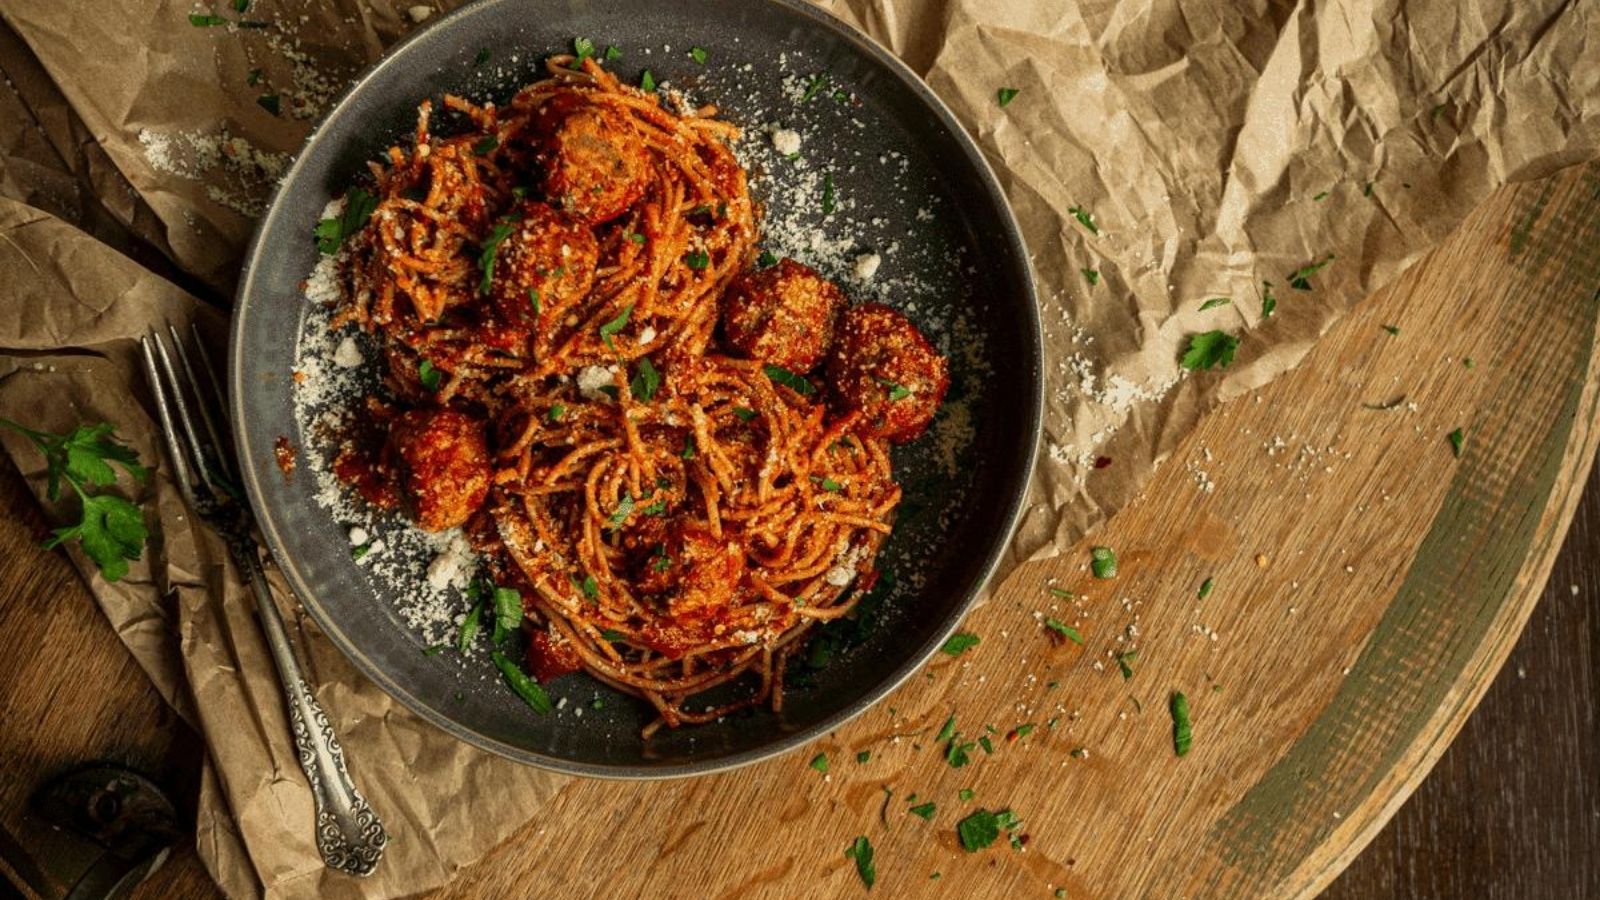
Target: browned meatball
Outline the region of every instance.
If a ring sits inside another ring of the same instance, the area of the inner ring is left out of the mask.
[[[637,584],[643,592],[669,595],[669,610],[674,617],[699,617],[731,603],[745,572],[745,550],[740,541],[728,534],[719,539],[700,523],[679,521],[672,524],[663,543],[641,561]]]
[[[501,319],[508,324],[539,330],[539,312],[561,309],[587,295],[593,284],[599,251],[594,233],[587,225],[544,204],[529,201],[518,207],[518,218],[508,223],[512,231],[502,239],[497,248],[490,287],[491,296]]]
[[[608,117],[593,107],[580,107],[570,110],[550,110],[543,118],[545,136],[537,153],[544,170],[544,190],[547,197],[562,209],[593,225],[604,223],[622,214],[642,196],[646,186],[650,160],[648,151],[640,137],[617,117]]]
[[[837,340],[826,369],[835,402],[846,411],[861,411],[863,433],[902,444],[919,436],[932,420],[949,385],[946,359],[937,353],[911,321],[890,307],[874,303],[849,308],[842,316]]]
[[[413,409],[402,414],[392,423],[389,434],[389,452],[399,464],[402,492],[418,526],[429,531],[440,531],[465,523],[484,502],[490,483],[490,462],[483,423],[471,416],[452,409]]]
[[[833,341],[836,323],[846,301],[840,289],[809,267],[786,257],[769,268],[744,274],[731,285],[723,298],[722,313],[724,330],[728,343],[743,355],[802,373],[814,368]]]

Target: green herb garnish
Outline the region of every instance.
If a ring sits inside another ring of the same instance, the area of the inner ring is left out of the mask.
[[[638,244],[644,244],[647,240],[646,235],[638,232],[629,232],[626,236],[629,241]]]
[[[363,189],[356,186],[347,192],[343,212],[337,217],[320,220],[314,231],[318,248],[321,253],[328,255],[335,254],[343,241],[353,235],[364,227],[377,205],[377,198]]]
[[[976,852],[990,846],[999,836],[1001,829],[1001,816],[987,810],[980,809],[960,820],[957,826],[957,832],[963,849],[969,852]]]
[[[497,650],[491,653],[492,660],[514,692],[535,712],[540,715],[547,715],[552,709],[552,704],[544,689],[501,652]]]
[[[1095,235],[1099,234],[1098,228],[1094,220],[1091,212],[1079,206],[1073,206],[1068,209],[1069,214],[1073,215],[1081,225]]]
[[[1305,265],[1286,276],[1290,287],[1297,290],[1306,291],[1311,290],[1311,285],[1308,278],[1325,267],[1335,259],[1334,255],[1330,254],[1325,258],[1318,262]]]
[[[744,407],[734,407],[732,411],[740,420],[747,423],[754,419],[757,414],[755,410]]]
[[[829,761],[826,753],[818,753],[810,760],[809,767],[820,773],[827,773],[829,770]]]
[[[952,738],[955,732],[955,716],[953,713],[946,721],[936,736],[935,741],[941,743]]]
[[[1137,660],[1137,651],[1128,651],[1115,654],[1115,660],[1124,680],[1130,680],[1135,674],[1130,664]]]
[[[63,481],[80,497],[80,519],[77,525],[55,529],[43,545],[48,550],[70,540],[76,540],[108,582],[118,581],[128,573],[129,561],[140,558],[148,533],[140,507],[116,495],[91,493],[91,488],[112,486],[117,478],[112,462],[141,484],[148,479],[148,469],[139,463],[137,452],[119,441],[111,424],[83,425],[63,436],[30,429],[8,419],[0,418],[0,424],[28,438],[45,457],[47,470],[47,499],[58,500]]]
[[[867,750],[857,752],[855,759],[858,764],[865,764],[871,759],[871,752]]]
[[[997,97],[998,105],[1003,108],[1009,104],[1019,94],[1020,89],[1002,87],[997,92]]]
[[[767,268],[778,263],[778,258],[769,250],[763,250],[759,256],[757,262],[758,267],[763,268]]]
[[[835,210],[836,206],[835,201],[834,185],[831,172],[824,173],[823,189],[821,201],[821,208],[824,215],[831,215]]]
[[[1081,268],[1081,272],[1091,287],[1096,286],[1100,278],[1100,274],[1097,270],[1089,268]]]
[[[442,373],[430,360],[424,359],[419,362],[418,373],[419,381],[424,388],[431,392],[435,392],[439,389],[442,377]]]
[[[941,652],[953,657],[958,656],[980,643],[980,639],[977,635],[966,632],[958,632],[950,637],[941,648]]]
[[[619,631],[610,628],[601,630],[601,635],[602,639],[611,642],[619,642],[626,641],[626,636]]]
[[[804,396],[810,396],[816,392],[813,385],[803,377],[783,367],[767,363],[764,367],[765,373],[773,382],[784,386]]]
[[[648,69],[644,69],[642,73],[640,83],[640,87],[643,91],[650,92],[654,92],[657,88],[657,84],[652,72]]]
[[[600,326],[599,333],[607,347],[614,351],[615,347],[613,338],[629,321],[633,305],[629,304],[614,318]]]
[[[487,294],[490,290],[498,248],[503,241],[513,232],[515,226],[503,220],[495,224],[481,246],[479,264],[482,274],[478,289],[480,294]]]
[[[609,62],[614,61],[623,57],[623,51],[615,45],[608,45],[604,53],[604,59]]]
[[[257,97],[257,102],[262,108],[275,117],[280,115],[281,111],[281,105],[280,96],[275,93],[267,93]]]
[[[480,156],[488,154],[497,148],[499,144],[498,136],[494,134],[488,134],[475,143],[472,149],[474,154]]]
[[[635,501],[629,492],[624,492],[621,496],[617,505],[607,522],[607,528],[614,530],[620,527],[632,512],[635,506]]]
[[[866,836],[858,836],[845,851],[845,856],[854,859],[858,875],[865,886],[870,890],[876,882],[876,871],[873,859],[874,852],[869,840]]]
[[[684,263],[692,270],[703,270],[708,267],[710,260],[709,253],[703,250],[695,250],[688,253],[684,256]]]
[[[1180,692],[1172,692],[1169,703],[1169,708],[1173,723],[1173,742],[1175,753],[1180,758],[1189,752],[1192,742],[1192,732],[1188,702],[1184,694]]]
[[[1277,301],[1272,292],[1272,283],[1267,281],[1263,281],[1263,290],[1261,310],[1262,319],[1270,318],[1275,310]]]
[[[1219,330],[1191,335],[1188,347],[1180,361],[1181,367],[1191,370],[1210,369],[1218,365],[1225,368],[1233,361],[1239,342],[1239,338]]]
[[[1453,455],[1457,458],[1461,457],[1464,447],[1465,438],[1463,429],[1459,427],[1449,433],[1448,438],[1452,448]]]
[[[1067,639],[1081,646],[1085,644],[1084,638],[1077,629],[1064,623],[1053,617],[1047,617],[1045,621],[1046,627],[1060,634]]]
[[[680,455],[684,460],[693,459],[696,454],[696,446],[694,434],[690,433],[685,435],[685,445]]]
[[[1200,311],[1205,311],[1226,305],[1231,304],[1231,298],[1227,297],[1217,297],[1206,300],[1199,308]]]
[[[481,66],[490,60],[491,54],[487,48],[482,48],[477,51],[473,61],[474,66]]]
[[[967,788],[963,788],[958,791],[958,797],[960,801],[965,802],[972,800],[976,793],[971,789]]]
[[[1203,600],[1212,592],[1214,585],[1214,579],[1208,576],[1200,586],[1197,593],[1197,598]]]
[[[930,822],[937,809],[935,802],[930,801],[909,808],[908,812]]]
[[[1401,330],[1396,326],[1388,324],[1381,326],[1386,332],[1392,336],[1398,336]]]
[[[592,40],[584,37],[578,37],[573,40],[573,46],[575,57],[574,66],[581,68],[584,61],[595,55],[596,48]]]
[[[707,62],[708,55],[707,51],[703,48],[697,46],[691,48],[690,53],[691,58],[698,64],[703,65]]]
[[[660,384],[660,375],[648,357],[640,357],[636,364],[636,374],[630,383],[630,389],[634,398],[641,401],[649,401],[655,396]]]
[[[475,604],[464,619],[458,634],[457,645],[459,651],[465,653],[479,631],[481,614],[483,607]]]
[[[1094,576],[1099,579],[1108,579],[1116,577],[1118,570],[1118,562],[1115,553],[1111,548],[1103,546],[1096,546],[1091,549],[1091,570]]]
[[[229,20],[222,16],[211,14],[188,14],[188,20],[192,27],[209,27],[224,26],[229,24]]]

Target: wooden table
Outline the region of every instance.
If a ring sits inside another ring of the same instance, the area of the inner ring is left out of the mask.
[[[1509,395],[1514,423],[1519,383],[1505,381],[1561,336],[1524,317],[1536,304],[1588,303],[1600,235],[1600,166],[1497,193],[1428,261],[1344,319],[1296,370],[1258,393],[1209,413],[1134,502],[1095,537],[1124,551],[1117,589],[1169,598],[1194,590],[1185,566],[1200,561],[1220,584],[1193,638],[1166,625],[1150,634],[1133,688],[1090,668],[1124,620],[1109,591],[1075,574],[1079,556],[1023,569],[968,621],[985,643],[963,661],[935,660],[926,688],[917,679],[890,699],[900,718],[878,709],[818,743],[835,757],[836,783],[808,786],[752,830],[748,812],[769,782],[796,783],[800,756],[693,782],[642,786],[572,782],[541,816],[441,893],[456,896],[523,894],[533,885],[577,896],[603,870],[612,896],[693,887],[696,896],[765,885],[773,895],[861,895],[841,848],[851,835],[871,827],[879,847],[879,895],[922,896],[931,869],[949,896],[1031,896],[1048,885],[1067,883],[1070,896],[1129,896],[1191,877],[1137,844],[1105,839],[1120,829],[1143,835],[1171,859],[1202,843],[1201,826],[1236,827],[1214,813],[1231,765],[1267,766],[1320,718],[1371,631],[1353,611],[1381,593],[1375,616],[1397,595],[1428,526],[1451,512],[1441,483],[1460,475],[1443,437],[1450,424],[1484,424]],[[1600,764],[1595,745],[1600,483],[1589,480],[1585,502],[1537,613],[1483,707],[1434,775],[1328,894],[1335,897],[1570,897],[1600,889]],[[21,802],[40,778],[88,758],[112,759],[153,774],[192,809],[199,743],[163,706],[62,559],[33,546],[47,528],[10,471],[0,477],[0,853],[12,875],[49,886],[48,839]],[[880,788],[892,783],[902,795],[941,771],[883,738],[904,728],[911,733],[999,687],[1019,692],[1030,676],[1015,654],[1043,659],[1073,689],[1087,725],[1058,742],[999,752],[972,771],[983,801],[1048,820],[1026,853],[966,857],[954,846],[952,797],[936,830],[903,815],[877,828]],[[1530,511],[1533,542],[1514,559],[1509,595],[1437,709],[1386,775],[1385,788],[1334,814],[1270,884],[1274,893],[1304,893],[1330,881],[1426,770],[1489,681],[1535,595],[1594,452],[1593,379],[1558,421],[1572,433],[1542,507]],[[1028,625],[1048,573],[1099,596],[1087,616],[1091,653],[1049,644]],[[1180,680],[1197,702],[1197,750],[1177,768],[1156,703]],[[1559,417],[1541,414],[1525,435],[1472,430],[1462,465],[1478,465],[1492,494],[1495,454],[1520,452]],[[141,892],[148,897],[206,897],[214,890],[187,846]],[[1295,666],[1298,642],[1332,655],[1291,692],[1274,675]],[[1312,459],[1275,455],[1274,438],[1297,430]],[[1212,615],[1237,623],[1241,638],[1208,647]],[[1454,523],[1463,535],[1491,541],[1499,524],[1466,518]],[[1136,688],[1147,700],[1127,730],[1117,709]],[[1480,382],[1462,376],[1461,344],[1479,349]],[[1361,409],[1403,391],[1423,408]],[[1194,853],[1194,870],[1233,878],[1216,858]],[[855,749],[876,748],[872,769],[851,774]],[[1540,278],[1509,264],[1526,252]],[[1092,751],[1088,759],[1065,753],[1079,739]],[[1332,756],[1326,771],[1363,762]],[[1527,374],[1530,407],[1544,395]],[[1162,610],[1150,604],[1142,622],[1161,622]],[[1412,688],[1397,671],[1393,691]]]

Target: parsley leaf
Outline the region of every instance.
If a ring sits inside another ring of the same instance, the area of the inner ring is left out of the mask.
[[[522,596],[516,589],[496,587],[493,592],[492,599],[495,618],[491,641],[498,645],[513,631],[520,627],[524,614]]]
[[[1021,89],[1001,87],[997,92],[997,97],[998,105],[1003,108],[1009,104],[1019,93]]]
[[[740,420],[747,423],[753,420],[758,415],[755,410],[744,407],[734,407],[732,411]]]
[[[952,738],[955,732],[955,716],[953,713],[946,721],[934,740],[941,743]]]
[[[279,116],[281,112],[281,105],[280,96],[275,93],[266,93],[257,97],[257,104],[273,116]]]
[[[608,45],[604,53],[604,59],[609,62],[622,58],[624,52],[615,45]]]
[[[930,801],[909,808],[909,812],[931,822],[937,808],[934,802]]]
[[[691,48],[690,53],[691,58],[698,64],[704,65],[707,61],[708,55],[707,51],[703,48],[697,46]]]
[[[1045,621],[1046,627],[1060,634],[1067,639],[1081,646],[1085,644],[1084,638],[1077,629],[1064,623],[1053,617],[1048,617]]]
[[[953,657],[958,656],[980,643],[980,639],[977,635],[966,632],[958,632],[950,637],[941,648],[941,652]]]
[[[854,859],[859,878],[869,890],[875,885],[876,871],[873,858],[874,852],[869,840],[866,836],[858,836],[846,850],[844,855]]]
[[[958,797],[962,802],[966,802],[972,800],[976,793],[971,789],[964,788],[958,791]]]
[[[560,421],[563,417],[566,410],[566,405],[559,403],[555,403],[549,408],[548,417],[552,421]]]
[[[482,609],[482,605],[474,605],[463,621],[457,639],[457,646],[460,652],[465,653],[479,630]]]
[[[707,268],[710,261],[709,253],[703,250],[696,250],[688,253],[684,256],[684,263],[692,270],[699,271]]]
[[[1381,327],[1392,336],[1397,336],[1400,334],[1400,330],[1397,326],[1386,324]]]
[[[628,232],[626,236],[629,241],[638,244],[644,244],[647,240],[646,235],[638,232]]]
[[[620,642],[626,640],[626,636],[618,630],[608,628],[601,631],[601,638],[609,642]]]
[[[657,84],[654,75],[649,69],[645,69],[642,73],[640,83],[641,90],[648,92],[654,92],[657,88]]]
[[[696,454],[696,444],[694,434],[690,433],[685,436],[685,445],[680,455],[684,460],[693,459]]]
[[[614,318],[600,326],[599,333],[608,348],[615,350],[613,338],[628,322],[634,305],[629,304]]]
[[[1097,270],[1089,268],[1084,268],[1080,270],[1088,282],[1091,287],[1097,285],[1101,274]]]
[[[835,200],[834,185],[831,172],[824,173],[823,190],[821,204],[821,208],[824,215],[830,215],[834,212],[836,207]]]
[[[617,506],[607,521],[607,528],[614,530],[620,527],[634,510],[635,501],[629,492],[624,492],[621,496]]]
[[[1169,703],[1169,709],[1173,722],[1173,742],[1175,754],[1181,758],[1189,752],[1192,742],[1192,731],[1187,697],[1181,692],[1172,692]]]
[[[376,208],[377,198],[362,188],[354,187],[346,193],[344,209],[338,217],[320,220],[314,231],[319,251],[325,255],[333,255],[345,240],[363,228]]]
[[[514,692],[537,714],[545,715],[552,711],[552,704],[544,689],[501,652],[497,650],[491,653],[492,660]]]
[[[953,768],[962,768],[970,762],[969,752],[975,747],[975,743],[961,741],[959,735],[951,738],[946,750],[946,762]]]
[[[585,598],[589,600],[597,600],[599,596],[598,586],[596,581],[592,575],[586,574],[580,582],[574,575],[572,580],[575,586],[577,586]]]
[[[1181,367],[1191,370],[1210,369],[1218,365],[1225,368],[1233,361],[1239,342],[1239,338],[1218,330],[1191,335],[1188,347],[1180,361]]]
[[[1093,234],[1098,235],[1099,231],[1091,212],[1081,207],[1076,205],[1069,208],[1068,212],[1076,218],[1079,223]]]
[[[1334,255],[1330,254],[1325,258],[1318,262],[1305,265],[1288,275],[1287,279],[1291,288],[1303,291],[1311,291],[1311,285],[1308,278],[1322,269],[1334,260]]]
[[[1464,447],[1465,438],[1463,429],[1459,427],[1449,433],[1448,438],[1452,448],[1453,455],[1457,458],[1461,457]]]
[[[472,151],[476,155],[480,156],[485,155],[491,152],[499,146],[499,140],[497,135],[491,134],[485,136],[473,145]]]
[[[482,244],[479,259],[479,266],[482,272],[478,290],[482,294],[487,294],[490,290],[498,247],[512,233],[514,226],[505,220],[495,224]]]
[[[491,54],[487,48],[482,48],[477,51],[473,61],[473,66],[481,66],[490,60]]]
[[[1094,576],[1099,579],[1107,579],[1114,578],[1118,571],[1118,562],[1114,552],[1110,547],[1099,546],[1091,548],[1091,570]]]
[[[418,372],[419,381],[424,388],[431,392],[437,392],[440,386],[442,375],[441,371],[429,360],[424,359],[419,363]]]
[[[808,83],[807,88],[802,98],[802,102],[808,102],[815,98],[825,87],[829,83],[830,75],[825,71],[814,74]]]
[[[222,16],[211,14],[188,14],[188,20],[192,27],[207,27],[224,26],[229,24],[229,20]]]
[[[660,375],[648,357],[640,357],[636,364],[637,373],[630,383],[630,389],[633,397],[641,401],[649,401],[655,396],[660,384]]]
[[[804,396],[812,396],[815,392],[815,387],[803,377],[783,367],[767,363],[764,367],[765,373],[771,381],[784,386]]]
[[[758,268],[767,268],[778,263],[778,258],[769,250],[763,250],[759,256],[757,262]]]
[[[829,762],[826,753],[818,753],[810,760],[809,767],[820,773],[827,773],[829,770]]]
[[[573,40],[573,47],[575,55],[574,66],[580,68],[585,60],[594,56],[596,51],[596,48],[592,40],[584,37],[578,37]]]
[[[1272,289],[1272,283],[1267,281],[1263,281],[1263,290],[1261,310],[1262,319],[1270,318],[1274,311],[1278,300],[1273,296]]]
[[[1214,585],[1214,579],[1208,576],[1200,586],[1197,593],[1197,598],[1203,600],[1212,592]]]
[[[1217,297],[1205,301],[1199,308],[1200,312],[1226,305],[1231,304],[1231,298],[1227,297]]]
[[[1131,663],[1137,660],[1137,651],[1128,651],[1115,654],[1115,660],[1124,680],[1131,680],[1134,675]]]
[[[957,832],[963,849],[969,852],[976,852],[989,846],[999,837],[1002,819],[996,813],[981,809],[960,820],[957,826]]]
[[[888,390],[889,400],[892,402],[896,402],[905,398],[912,394],[911,390],[902,385],[887,379],[879,378],[874,378]]]

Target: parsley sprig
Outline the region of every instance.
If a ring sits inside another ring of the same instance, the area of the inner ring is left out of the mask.
[[[46,456],[46,497],[53,502],[59,499],[63,481],[78,495],[81,504],[80,521],[75,525],[55,529],[44,545],[47,550],[70,540],[77,540],[86,554],[93,560],[107,581],[116,582],[127,574],[130,560],[139,559],[148,535],[140,507],[116,495],[93,492],[93,488],[113,485],[117,478],[113,462],[140,483],[148,479],[149,470],[138,462],[137,452],[119,441],[111,424],[82,425],[63,436],[31,429],[8,419],[0,418],[0,425],[28,438]]]

